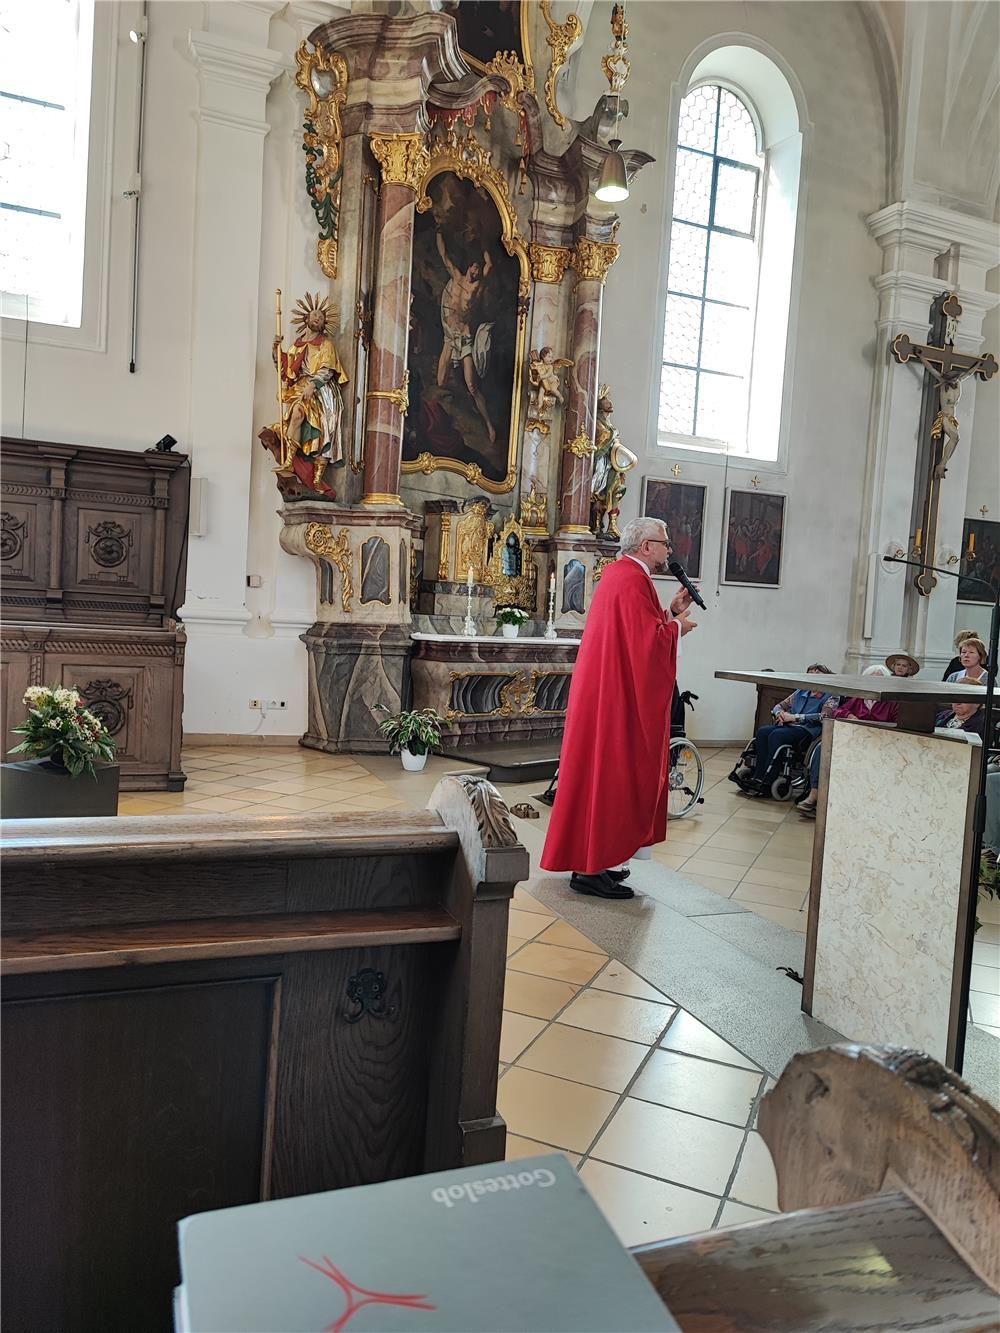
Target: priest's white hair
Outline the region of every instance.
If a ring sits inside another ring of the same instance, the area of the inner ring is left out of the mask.
[[[621,551],[627,553],[636,551],[644,540],[663,540],[667,534],[666,524],[661,520],[649,517],[637,517],[627,523],[621,531],[620,544]]]

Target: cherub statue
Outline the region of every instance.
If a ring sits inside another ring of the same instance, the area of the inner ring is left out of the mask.
[[[538,428],[548,434],[549,419],[556,402],[562,405],[565,401],[560,386],[560,371],[575,364],[571,359],[555,357],[552,347],[546,346],[538,350],[530,350],[528,367],[530,389],[528,403],[528,428]]]
[[[297,302],[292,320],[298,334],[288,351],[281,350],[281,333],[274,337],[272,355],[280,376],[283,424],[272,429],[283,436],[285,454],[281,466],[293,472],[307,488],[325,493],[330,489],[322,482],[327,465],[344,463],[343,424],[344,407],[341,387],[348,379],[331,334],[334,317],[327,298],[309,294]]]
[[[591,515],[591,529],[597,537],[617,540],[619,536],[618,521],[621,500],[625,494],[624,474],[637,464],[637,456],[622,445],[618,428],[612,424],[611,418],[614,408],[608,385],[602,385],[599,391],[595,437],[594,471],[592,476]]]

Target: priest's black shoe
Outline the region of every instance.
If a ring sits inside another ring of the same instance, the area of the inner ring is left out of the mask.
[[[615,882],[620,884],[630,876],[630,868],[626,867],[621,869],[615,869],[607,870],[603,872]]]
[[[615,882],[606,872],[596,875],[589,875],[573,873],[570,880],[570,887],[578,893],[610,899],[625,899],[634,897],[633,891],[626,886]]]

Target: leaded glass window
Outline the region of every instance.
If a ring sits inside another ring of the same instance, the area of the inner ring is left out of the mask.
[[[755,127],[747,105],[733,93],[717,85],[701,85],[686,96],[681,104],[673,203],[658,426],[662,432],[733,442],[745,439],[759,261],[758,239],[762,169]]]
[[[0,277],[4,314],[50,323],[80,326],[81,316],[94,10],[94,0],[0,0],[0,125]]]

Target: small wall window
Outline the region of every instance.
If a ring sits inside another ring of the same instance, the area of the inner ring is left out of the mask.
[[[3,316],[71,327],[81,326],[94,19],[94,0],[0,0],[0,104],[3,128],[0,132],[0,280]]]
[[[746,438],[759,266],[758,234],[762,203],[762,164],[754,121],[745,102],[720,85],[701,85],[686,96],[681,104],[672,214],[659,412],[660,432],[726,443]]]

